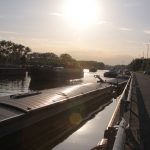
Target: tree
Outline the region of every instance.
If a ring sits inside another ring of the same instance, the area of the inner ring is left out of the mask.
[[[54,66],[58,66],[60,63],[59,57],[55,54],[53,53],[34,53],[36,52],[32,53],[29,55],[29,61],[28,59],[29,64],[34,65],[48,65],[51,66],[49,65]]]
[[[79,62],[78,62],[74,59],[70,56],[72,55],[66,54],[61,54],[60,57],[60,61],[63,66],[69,68],[79,68],[80,66]]]
[[[83,68],[90,69],[91,68],[104,69],[105,69],[105,64],[103,62],[91,61],[79,61],[79,62],[82,67]]]
[[[139,71],[139,70],[143,71],[145,71],[143,70],[150,71],[150,59],[146,59],[140,58],[142,59],[136,59],[131,62],[128,66],[131,70],[135,71]]]
[[[24,45],[14,43],[10,41],[8,41],[2,40],[4,41],[0,41],[0,59],[1,57],[0,62],[2,64],[24,64],[26,63],[26,59],[29,52],[31,52],[31,49],[28,47],[22,46]]]

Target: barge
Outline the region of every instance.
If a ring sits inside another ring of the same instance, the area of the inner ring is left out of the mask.
[[[112,92],[112,88],[111,86],[107,84],[103,85],[99,84],[87,83],[88,84],[75,85],[73,86],[57,88],[48,90],[44,90],[40,92],[31,92],[28,94],[19,94],[3,97],[0,98],[0,137],[2,137],[15,131],[26,127],[36,123],[49,117],[51,117],[68,109],[75,106],[90,100],[93,98],[103,95],[104,93],[108,93],[107,94]]]
[[[19,76],[25,76],[26,74],[26,69],[24,68],[19,67],[9,68],[5,67],[7,68],[0,68],[0,78],[3,78],[5,76],[6,77]]]
[[[109,71],[104,73],[104,77],[111,78],[116,78],[117,77],[117,73],[114,71]]]
[[[83,70],[79,68],[75,68],[73,69],[69,68],[57,67],[52,68],[48,67],[49,68],[43,67],[33,67],[29,69],[29,76],[30,76],[32,80],[37,81],[41,80],[44,81],[44,80],[47,81],[51,81],[56,80],[58,81],[67,80],[81,78],[83,77]]]
[[[71,129],[75,126],[73,125],[69,125],[65,122],[63,118],[72,111],[76,107],[81,111],[85,113],[87,107],[89,110],[91,107],[99,105],[100,101],[104,101],[112,96],[113,86],[107,83],[85,83],[87,84],[82,84],[63,87],[56,88],[48,90],[45,90],[36,92],[36,91],[28,93],[23,94],[19,94],[3,97],[0,98],[0,146],[4,149],[10,149],[10,147],[15,147],[16,150],[19,149],[38,149],[37,144],[42,142],[48,134],[52,136],[49,140],[56,142],[53,140],[61,137],[59,136],[63,134],[57,131],[62,130],[65,123],[67,127],[66,130]],[[57,133],[57,137],[54,132],[55,124],[59,127],[56,129]],[[24,143],[23,147],[18,147],[19,143]],[[36,138],[36,142],[31,141]],[[83,121],[79,121],[78,124],[79,124]],[[45,146],[48,148],[49,144]],[[50,121],[49,118],[53,118]],[[120,84],[122,85],[126,83]],[[19,139],[18,137],[19,134]]]

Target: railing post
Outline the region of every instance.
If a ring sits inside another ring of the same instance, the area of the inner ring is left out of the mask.
[[[116,138],[114,143],[113,148],[112,150],[124,150],[125,146],[126,134],[125,129],[126,131],[127,124],[124,118],[123,117],[118,127],[118,132],[117,130]]]

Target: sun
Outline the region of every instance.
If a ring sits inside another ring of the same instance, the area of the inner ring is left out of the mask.
[[[68,0],[64,8],[64,15],[65,19],[69,22],[68,23],[77,28],[83,28],[87,27],[91,25],[97,21],[97,13],[98,15],[97,9],[97,5],[96,0]]]

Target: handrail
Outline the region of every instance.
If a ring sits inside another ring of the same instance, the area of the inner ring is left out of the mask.
[[[112,150],[117,150],[117,147],[121,147],[121,149],[119,150],[123,149],[125,141],[126,135],[125,130],[127,126],[127,124],[123,117],[125,102],[130,101],[132,92],[132,83],[133,75],[131,75],[120,97],[119,98],[117,105],[112,116],[104,133],[104,137],[93,150],[97,150],[101,148],[103,148],[103,150],[114,149]],[[116,121],[120,122],[119,126],[117,125],[115,126],[113,125],[117,124],[115,122],[116,117],[117,119],[118,112],[119,114],[119,119]],[[119,129],[115,128],[118,126],[118,128]],[[119,111],[120,109],[120,113]]]
[[[132,79],[130,84],[128,96],[127,98],[127,102],[130,102],[131,100],[132,90],[133,84],[133,80],[134,79]],[[133,76],[131,77],[133,78]]]
[[[115,140],[113,147],[113,150],[123,150],[125,146],[126,133],[125,132],[127,125],[127,124],[124,118],[123,117],[119,125]]]
[[[124,99],[125,93],[129,85],[131,78],[132,77],[130,77],[121,95],[119,98],[117,105],[111,118],[108,124],[107,129],[110,127],[112,127],[116,116],[120,107],[121,101]]]

